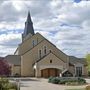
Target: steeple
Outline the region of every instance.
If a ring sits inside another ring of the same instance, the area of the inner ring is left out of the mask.
[[[29,10],[28,13],[27,19],[25,23],[25,27],[23,35],[23,37],[25,37],[29,34],[34,35],[34,33],[33,24],[31,18]]]
[[[27,22],[31,22],[32,24],[31,15],[30,17],[30,12],[28,10]]]

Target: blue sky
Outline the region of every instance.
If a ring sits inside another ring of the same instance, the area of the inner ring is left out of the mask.
[[[90,53],[90,1],[84,0],[36,0],[38,1],[34,0],[27,1],[29,0],[24,1],[20,0],[21,1],[13,0],[3,1],[5,0],[1,1],[0,2],[0,56],[5,56],[9,54],[13,54],[15,51],[19,43],[20,45],[21,41],[21,35],[23,32],[28,10],[30,10],[34,27],[35,31],[40,33],[48,39],[53,43],[61,50],[65,53],[69,55],[71,55],[79,57],[85,57],[86,54]]]
[[[74,0],[74,2],[78,3],[82,0]]]

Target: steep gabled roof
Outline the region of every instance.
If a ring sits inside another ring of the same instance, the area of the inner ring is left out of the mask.
[[[80,63],[86,65],[87,65],[87,63],[85,59],[86,58],[78,58],[74,56],[69,56],[69,63],[73,65],[78,64],[76,63]]]
[[[32,50],[42,43],[46,41],[47,42],[53,46],[54,47],[55,47],[59,54],[60,52],[61,56],[62,57],[58,56],[58,57],[65,61],[66,62],[67,62],[67,58],[68,56],[63,52],[59,49],[52,43],[40,34],[38,33],[37,33],[30,38],[30,39],[34,37],[34,36],[38,34],[44,38],[44,39],[39,42],[38,44],[33,47],[29,49],[20,55],[23,55],[29,51]],[[23,43],[20,45],[21,46]],[[56,53],[55,55],[57,56]],[[63,59],[64,58],[66,59]]]
[[[49,53],[38,60],[35,62],[38,62],[42,60],[44,60],[42,59],[48,56],[50,55],[48,54],[52,54],[53,55],[65,63],[65,61],[63,61],[60,57],[56,56],[53,52],[51,52]]]

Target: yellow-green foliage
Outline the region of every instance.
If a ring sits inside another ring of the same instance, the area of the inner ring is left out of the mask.
[[[88,85],[87,87],[86,85],[86,90],[90,90],[90,85]]]
[[[90,70],[90,54],[87,54],[86,57],[87,62],[88,66],[87,68],[89,72]]]
[[[17,90],[17,85],[9,82],[9,80],[5,78],[1,77],[0,78],[0,90],[8,90],[12,89],[13,90]]]

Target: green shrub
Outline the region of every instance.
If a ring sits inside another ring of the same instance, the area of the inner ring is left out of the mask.
[[[72,85],[85,84],[86,82],[83,78],[71,77],[73,78],[64,77],[66,78],[62,77],[50,77],[48,81],[48,82],[56,84],[61,84]]]
[[[8,79],[2,78],[0,78],[0,90],[4,89],[2,90],[6,89],[7,90],[8,89],[8,85],[9,83]]]
[[[64,84],[69,85],[78,85],[78,82],[67,82]]]
[[[55,78],[51,76],[51,78],[50,76],[48,82],[50,82],[51,83],[53,78]]]
[[[59,84],[65,84],[66,82],[66,80],[61,80],[60,79]]]
[[[17,90],[17,85],[14,83],[10,83],[9,85],[9,89],[13,89]]]
[[[82,78],[78,78],[78,82],[81,84],[87,83],[86,82],[86,80]]]
[[[90,71],[88,71],[88,76],[90,76]]]
[[[0,78],[0,90],[11,90],[9,89],[17,90],[17,85],[13,83],[11,83],[7,80],[9,79],[4,78]]]
[[[50,77],[49,80],[49,82],[56,84],[57,84],[61,81],[56,77]]]

